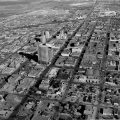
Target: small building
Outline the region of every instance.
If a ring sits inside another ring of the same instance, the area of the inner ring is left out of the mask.
[[[49,73],[48,76],[50,78],[55,77],[57,74],[59,70],[59,68],[52,68]]]
[[[113,111],[111,108],[103,108],[103,115],[106,116],[111,116]]]

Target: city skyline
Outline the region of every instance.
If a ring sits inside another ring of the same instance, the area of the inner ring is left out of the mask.
[[[74,0],[66,0],[62,1],[58,0],[32,1],[26,0],[22,2],[10,1],[4,6],[0,7],[0,120],[116,120],[120,119],[120,45],[120,1],[116,0],[96,0],[92,1]]]

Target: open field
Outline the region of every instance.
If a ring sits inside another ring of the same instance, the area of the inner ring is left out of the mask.
[[[58,9],[62,10],[65,9],[65,10],[69,9],[73,7],[75,7],[80,4],[82,5],[80,6],[86,6],[87,4],[87,7],[89,2],[87,1],[88,2],[81,0],[82,1],[76,0],[72,1],[74,0],[33,0],[35,1],[31,0],[0,0],[0,18],[7,17],[14,15],[18,15],[20,14],[27,13],[39,10],[41,11],[41,10],[45,11],[41,14],[46,13],[47,15],[49,10],[50,11],[52,9]],[[57,11],[53,11],[53,14],[58,12],[59,11],[55,12]]]

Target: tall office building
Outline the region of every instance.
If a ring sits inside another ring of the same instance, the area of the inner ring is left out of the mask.
[[[64,39],[64,33],[63,29],[60,33],[61,40],[62,39]]]
[[[53,49],[45,45],[41,44],[39,44],[38,49],[38,61],[40,61],[48,63],[50,62],[53,56]]]
[[[51,38],[50,37],[50,35],[49,31],[47,31],[45,32],[46,38],[47,39]]]
[[[46,44],[46,36],[44,31],[42,34],[42,39],[41,40],[42,44]]]

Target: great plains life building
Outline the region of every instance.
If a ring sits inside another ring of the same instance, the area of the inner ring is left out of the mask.
[[[38,47],[38,61],[41,62],[49,63],[51,60],[53,56],[53,50],[50,46],[49,48],[46,44],[39,44]]]

